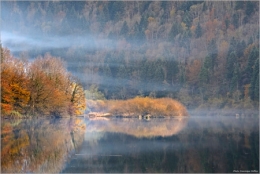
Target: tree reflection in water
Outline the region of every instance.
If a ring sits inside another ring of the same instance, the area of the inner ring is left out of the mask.
[[[31,119],[29,120],[2,120],[1,127],[1,171],[4,173],[26,173],[30,172],[39,173],[56,173],[61,171],[64,163],[71,151],[75,151],[81,145],[85,129],[85,124],[79,119]]]
[[[253,118],[237,119],[234,117],[191,117],[180,120],[175,118],[169,119],[151,119],[151,121],[134,119],[114,119],[86,120],[87,127],[85,135],[85,139],[79,151],[66,166],[62,172],[77,173],[85,172],[86,173],[106,173],[110,172],[115,173],[120,173],[124,172],[131,173],[139,173],[143,172],[154,173],[193,173],[197,172],[202,173],[215,173],[213,172],[228,173],[233,172],[233,170],[254,170],[259,171],[259,138],[258,118]]]

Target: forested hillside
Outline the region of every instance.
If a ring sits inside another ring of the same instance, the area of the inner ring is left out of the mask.
[[[170,97],[180,100],[189,108],[203,107],[210,108],[251,108],[258,106],[259,96],[259,1],[223,1],[217,2],[205,1],[86,1],[71,2],[67,1],[46,1],[42,2],[34,1],[1,2],[1,33],[3,46],[9,48],[14,55],[18,57],[32,59],[47,52],[54,56],[59,56],[68,62],[68,69],[81,79],[85,87],[98,90],[103,93],[106,99],[127,99],[135,96]]]

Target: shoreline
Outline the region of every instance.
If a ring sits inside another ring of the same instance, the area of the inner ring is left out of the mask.
[[[127,113],[119,115],[120,114],[115,114],[99,112],[89,112],[89,113],[84,115],[84,117],[94,118],[103,117],[109,118],[113,117],[118,118],[137,118],[141,119],[156,118],[161,118],[178,117],[186,117],[189,115],[176,115],[166,116],[160,115],[144,114],[137,114],[131,113],[133,114],[127,114]]]

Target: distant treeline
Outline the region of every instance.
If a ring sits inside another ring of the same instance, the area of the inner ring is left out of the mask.
[[[68,63],[68,69],[79,77],[86,88],[94,84],[98,90],[102,92],[107,99],[128,99],[136,96],[167,97],[178,99],[189,108],[201,107],[206,108],[212,107],[221,108],[249,108],[258,107],[259,95],[259,2],[255,1],[133,1],[99,1],[73,2],[63,1],[29,2],[14,1],[10,2],[2,2],[2,16],[3,30],[21,33],[35,38],[46,37],[57,37],[74,36],[66,42],[71,46],[59,46],[58,42],[53,49],[47,49],[52,55],[64,58]],[[39,47],[25,53],[30,57],[43,54],[47,52]],[[87,39],[87,43],[72,38],[78,36]],[[8,44],[15,47],[19,46],[9,42]]]
[[[49,54],[45,54],[45,56],[36,58],[34,61],[30,62],[15,58],[11,55],[9,50],[1,48],[1,116],[8,116],[18,117],[23,116],[41,116],[50,115],[54,116],[75,115],[82,114],[86,107],[86,102],[83,88],[79,83],[66,69],[63,61],[59,58],[53,57]]]

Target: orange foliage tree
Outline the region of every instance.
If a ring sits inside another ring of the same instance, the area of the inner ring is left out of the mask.
[[[30,97],[30,92],[27,87],[28,85],[28,80],[25,72],[26,68],[26,63],[23,62],[19,60],[15,59],[11,56],[9,51],[1,48],[3,58],[1,60],[1,106],[2,114],[10,114],[12,110],[13,111],[17,111],[22,114],[24,114]]]
[[[67,72],[64,62],[60,58],[54,57],[47,53],[42,58],[41,56],[37,58],[30,64],[12,57],[9,50],[1,48],[1,105],[2,115],[10,115],[14,111],[20,114],[35,115],[50,115],[59,116],[68,114],[73,115],[83,114],[86,107],[86,104],[83,87],[72,78],[71,74]]]
[[[49,54],[47,54],[43,57],[39,57],[31,64],[30,69],[30,88],[32,92],[30,103],[30,112],[34,114],[35,113],[45,114],[52,115],[61,115],[69,113],[71,115],[77,114],[82,114],[86,105],[85,96],[83,99],[81,94],[80,96],[80,90],[84,91],[82,86],[74,82],[74,80],[69,73],[65,70],[65,63],[59,58],[53,57]]]

